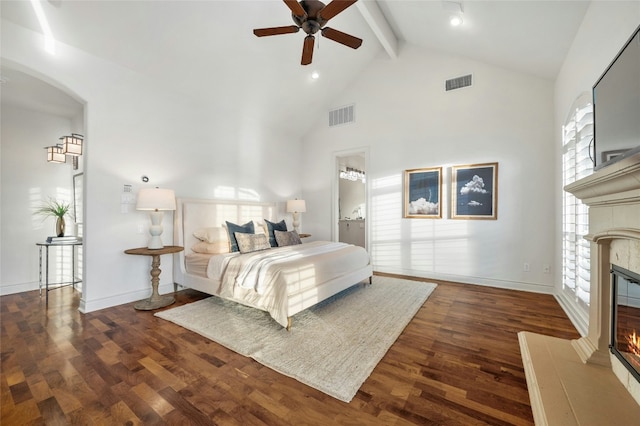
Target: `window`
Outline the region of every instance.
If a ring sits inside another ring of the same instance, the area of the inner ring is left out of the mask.
[[[587,313],[590,300],[590,242],[584,239],[588,232],[588,207],[565,190],[563,197],[563,279],[562,290],[576,305]],[[593,139],[593,111],[590,94],[585,93],[576,100],[562,129],[563,155],[562,159],[563,171],[563,187],[593,173],[593,163],[590,157],[591,143]]]

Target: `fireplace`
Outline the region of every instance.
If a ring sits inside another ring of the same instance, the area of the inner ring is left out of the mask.
[[[640,382],[640,276],[626,269],[613,265],[611,272],[612,300],[611,322],[612,326],[611,335],[611,352],[631,374],[634,378]]]
[[[639,341],[640,286],[634,283],[640,276],[640,152],[602,169],[564,188],[589,206],[590,275],[590,296],[588,334],[577,340],[560,339],[524,331],[518,334],[533,414],[536,425],[578,425],[637,424],[640,417],[640,381],[638,377],[638,358],[628,344]],[[625,363],[636,367],[630,370]],[[612,322],[613,312],[617,320]],[[617,284],[614,291],[612,281]]]

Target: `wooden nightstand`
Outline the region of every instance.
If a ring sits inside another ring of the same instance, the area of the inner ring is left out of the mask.
[[[161,272],[160,267],[160,255],[167,254],[174,254],[183,251],[184,248],[180,246],[166,246],[160,249],[137,248],[125,250],[125,254],[136,255],[141,255],[152,256],[152,268],[150,273],[151,277],[152,293],[150,298],[139,302],[134,305],[134,308],[138,310],[149,310],[158,309],[172,304],[175,300],[172,295],[161,295],[158,293],[159,277]]]
[[[298,235],[300,236],[298,237],[302,238],[306,238],[311,237],[311,234],[303,233]]]

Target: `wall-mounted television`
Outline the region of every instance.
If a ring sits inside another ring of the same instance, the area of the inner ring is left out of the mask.
[[[593,86],[594,130],[594,166],[595,170],[605,167],[640,151],[640,28],[639,26],[602,75]]]

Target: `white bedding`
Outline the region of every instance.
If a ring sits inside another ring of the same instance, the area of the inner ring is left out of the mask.
[[[183,246],[185,250],[175,255],[173,273],[175,283],[266,311],[280,324],[287,327],[292,316],[372,276],[373,270],[368,253],[364,248],[345,244],[319,241],[292,246],[273,248],[259,252],[241,254],[237,253],[211,254],[193,252],[192,247],[202,241],[194,237],[194,232],[229,220],[237,224],[263,217],[275,222],[279,207],[274,203],[188,199],[178,199],[176,213],[174,217],[174,243]],[[248,269],[243,269],[243,265],[248,265]]]
[[[230,253],[212,256],[207,267],[207,277],[220,283],[215,295],[240,302],[267,311],[277,322],[286,327],[288,323],[290,298],[311,290],[318,285],[357,269],[366,268],[369,264],[369,254],[361,247],[335,242],[318,241],[304,244],[270,249],[246,254]],[[305,297],[314,297],[306,293]]]

